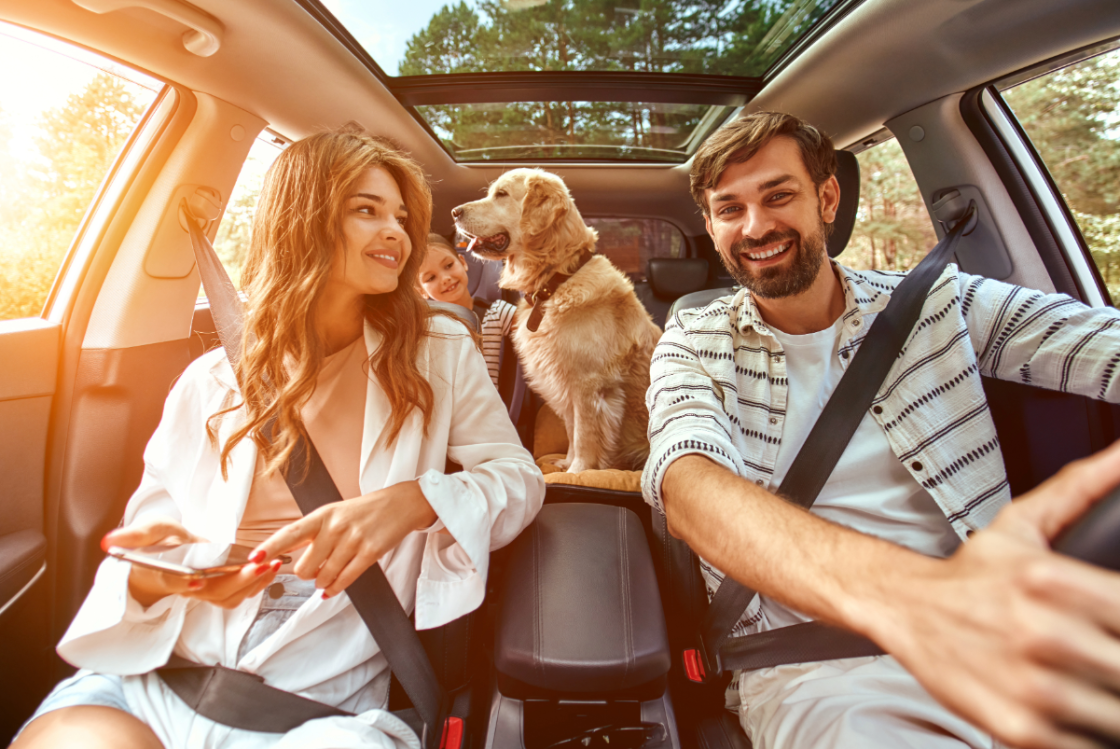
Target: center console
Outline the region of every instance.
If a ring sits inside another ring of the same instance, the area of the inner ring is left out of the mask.
[[[666,691],[670,652],[655,570],[641,521],[630,509],[599,504],[548,504],[511,548],[500,596],[502,603],[495,629],[496,686],[492,699],[486,749],[548,749],[552,747],[615,746],[679,749],[674,716]]]

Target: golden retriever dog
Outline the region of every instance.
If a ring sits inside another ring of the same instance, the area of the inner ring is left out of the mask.
[[[661,333],[637,298],[630,280],[605,257],[595,254],[597,233],[585,224],[561,178],[541,170],[520,168],[507,172],[490,185],[486,198],[456,207],[452,213],[459,231],[473,238],[471,250],[484,260],[505,260],[499,286],[524,293],[511,335],[529,384],[564,421],[569,441],[567,458],[558,464],[570,472],[603,468],[640,469],[648,456],[648,413],[645,402],[651,356]]]

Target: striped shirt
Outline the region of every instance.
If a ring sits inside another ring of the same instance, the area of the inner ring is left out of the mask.
[[[933,498],[960,538],[986,525],[1011,498],[995,428],[982,387],[981,375],[1120,402],[1120,312],[1112,308],[1090,308],[1065,295],[1047,294],[963,273],[950,264],[931,289],[914,329],[874,399],[871,412],[904,468]],[[783,349],[761,317],[748,291],[741,290],[702,309],[683,310],[670,320],[651,360],[651,384],[647,394],[651,451],[641,480],[646,500],[663,513],[660,489],[668,465],[685,454],[700,454],[770,491],[787,406],[788,384]],[[845,369],[904,273],[851,270],[837,264],[845,301],[837,352]],[[738,635],[757,631],[760,618],[757,596],[732,633]],[[710,596],[723,580],[723,573],[701,559],[701,568]]]
[[[503,300],[499,299],[492,302],[481,317],[480,330],[482,342],[482,351],[490,378],[497,388],[499,380],[500,356],[503,338],[511,331],[516,310],[515,306]]]

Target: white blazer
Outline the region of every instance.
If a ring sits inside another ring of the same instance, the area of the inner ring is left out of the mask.
[[[458,323],[436,316],[417,363],[434,391],[434,408],[426,437],[420,412],[412,412],[391,449],[384,448],[384,430],[391,410],[385,393],[372,378],[367,388],[359,483],[363,494],[416,477],[439,519],[432,528],[410,534],[380,561],[388,580],[419,629],[436,627],[473,611],[483,601],[490,550],[510,543],[538,512],[544,497],[543,476],[520,442],[477,349]],[[123,675],[128,704],[160,734],[177,743],[190,733],[192,746],[274,746],[277,734],[250,734],[203,720],[175,699],[155,675],[141,676],[164,664],[172,652],[196,662],[223,665],[261,675],[268,684],[357,713],[366,725],[384,727],[396,719],[380,710],[387,702],[388,668],[384,657],[346,594],[324,600],[317,593],[273,635],[237,661],[237,650],[259,607],[259,595],[231,610],[172,595],[144,610],[128,593],[129,564],[110,558],[101,563],[93,587],[57,649],[67,662],[97,672]],[[247,502],[258,452],[252,439],[244,439],[231,451],[226,481],[220,475],[219,454],[206,435],[206,422],[236,387],[233,372],[221,349],[193,361],[169,394],[161,422],[145,450],[145,473],[125,512],[126,525],[151,514],[178,518],[191,532],[210,541],[232,542]],[[222,419],[218,441],[223,444],[243,420],[239,411]],[[379,335],[367,326],[364,339],[369,353],[379,345]],[[461,473],[443,474],[447,458],[463,466]],[[392,746],[367,740],[353,746]],[[415,741],[408,731],[397,743]],[[317,723],[356,720],[332,718]],[[446,527],[451,535],[435,533]]]

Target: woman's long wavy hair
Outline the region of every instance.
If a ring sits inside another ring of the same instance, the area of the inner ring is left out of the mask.
[[[421,410],[426,431],[433,407],[433,391],[416,366],[422,339],[429,335],[429,308],[412,283],[425,256],[432,210],[431,190],[419,164],[384,139],[356,132],[339,131],[315,134],[288,147],[276,160],[265,178],[253,224],[250,246],[242,271],[242,284],[249,297],[241,358],[235,367],[243,403],[227,403],[207,423],[212,442],[217,443],[215,419],[244,406],[246,419],[221,449],[222,472],[225,477],[230,451],[247,436],[258,444],[268,475],[286,465],[299,436],[307,434],[299,411],[313,393],[326,351],[313,314],[343,243],[342,221],[347,200],[361,176],[372,167],[384,168],[395,179],[408,213],[405,229],[412,247],[394,292],[366,296],[365,320],[380,336],[382,342],[369,361],[370,370],[386,393],[391,406],[386,445],[393,445],[413,408]],[[262,432],[274,420],[270,437]]]

